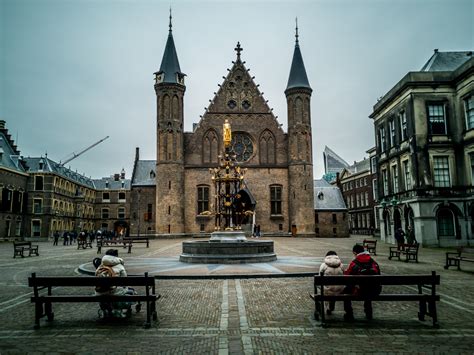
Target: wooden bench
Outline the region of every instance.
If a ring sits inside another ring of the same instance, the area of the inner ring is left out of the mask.
[[[122,244],[124,248],[128,248],[128,252],[130,255],[132,246],[132,242],[124,240],[107,240],[99,238],[98,238],[96,242],[97,248],[97,254],[101,254],[102,246],[106,247],[109,246],[116,246],[120,244]]]
[[[133,243],[146,243],[146,247],[149,248],[149,238],[147,237],[126,237],[122,239],[125,241],[127,241]]]
[[[451,266],[456,266],[458,270],[461,270],[460,266],[460,262],[462,261],[469,262],[474,262],[474,248],[460,247],[462,248],[458,248],[457,252],[446,252],[446,264],[443,268],[447,269]]]
[[[23,259],[25,251],[28,251],[28,256],[34,255],[39,256],[39,249],[38,251],[39,246],[38,245],[34,245],[29,241],[27,242],[13,242],[14,250],[14,256],[12,257],[16,258],[16,256],[21,256]]]
[[[142,276],[114,277],[61,277],[37,276],[34,272],[28,280],[29,287],[33,287],[33,296],[30,301],[35,304],[35,329],[40,328],[40,319],[46,316],[49,321],[53,321],[54,315],[52,307],[52,303],[82,303],[89,302],[93,303],[130,302],[146,302],[146,317],[145,328],[150,328],[151,324],[151,318],[157,321],[156,302],[161,296],[155,294],[155,280],[146,273]],[[96,286],[107,288],[115,286],[130,286],[134,287],[141,286],[145,287],[145,294],[141,295],[97,295],[93,294]],[[72,294],[53,295],[52,290],[57,287],[71,287],[75,288],[80,287],[90,287],[89,294]],[[39,291],[47,288],[47,292],[40,295]]]
[[[315,303],[315,311],[314,315],[316,320],[320,320],[322,327],[326,325],[324,306],[324,301],[343,301],[347,300],[356,301],[414,301],[419,302],[418,320],[424,321],[426,314],[432,318],[434,328],[438,327],[438,323],[436,306],[436,302],[440,300],[440,296],[436,294],[436,285],[440,285],[440,276],[433,271],[431,275],[375,275],[371,276],[365,275],[346,275],[332,276],[316,275],[314,278],[314,294],[309,294]],[[417,286],[418,292],[409,292],[389,294],[383,293],[376,295],[357,295],[349,294],[327,295],[324,292],[324,286],[341,285],[347,286],[362,285],[386,285]],[[428,289],[430,293],[423,293],[424,288]]]
[[[363,241],[363,245],[366,250],[370,253],[373,253],[373,255],[376,255],[376,248],[377,240],[372,240],[364,239]]]
[[[392,260],[392,257],[397,257],[399,261],[400,259],[401,261],[401,256],[405,256],[405,262],[412,260],[418,263],[418,257],[419,245],[420,244],[417,243],[413,244],[401,244],[400,247],[390,247],[389,250],[389,255],[388,259]]]
[[[89,247],[93,249],[91,241],[87,239],[81,239],[83,238],[79,239],[78,238],[77,245],[78,245],[77,249],[81,249],[79,248],[85,249]]]

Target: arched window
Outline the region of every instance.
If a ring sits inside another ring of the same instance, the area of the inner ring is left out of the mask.
[[[213,130],[208,130],[204,136],[202,149],[203,153],[202,158],[203,156],[203,162],[206,163],[217,163],[218,159],[218,142],[217,133]]]
[[[454,219],[455,217],[453,211],[448,208],[440,208],[437,213],[437,217],[438,237],[455,236],[455,223]]]
[[[301,123],[302,121],[303,123],[303,100],[299,97],[297,97],[295,101],[295,122]]]
[[[265,130],[260,137],[259,143],[260,149],[259,148],[260,158],[260,164],[274,164],[276,159],[275,156],[275,139],[273,135],[269,130]]]

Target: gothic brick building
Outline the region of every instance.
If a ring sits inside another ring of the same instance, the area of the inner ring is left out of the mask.
[[[242,61],[240,43],[236,46],[237,57],[215,96],[199,122],[192,132],[184,132],[183,104],[186,96],[185,75],[180,68],[170,21],[169,33],[160,69],[155,74],[155,86],[157,109],[156,127],[157,141],[156,162],[140,161],[137,153],[132,180],[132,200],[143,194],[147,201],[145,210],[136,213],[133,208],[131,223],[143,232],[150,231],[150,220],[155,222],[154,230],[157,235],[191,235],[214,232],[214,190],[209,169],[218,166],[219,154],[223,151],[222,134],[223,123],[227,119],[232,127],[232,150],[241,166],[246,169],[245,186],[241,193],[247,204],[247,209],[255,214],[247,219],[247,229],[254,223],[259,224],[264,235],[291,233],[298,236],[314,236],[313,166],[310,103],[312,91],[306,73],[298,41],[298,30],[288,83],[285,92],[288,110],[288,133],[284,131]],[[155,190],[155,199],[151,204],[148,195]]]

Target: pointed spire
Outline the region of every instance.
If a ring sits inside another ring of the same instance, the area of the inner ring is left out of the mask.
[[[296,41],[296,45],[299,45],[298,36],[299,38],[298,31],[298,24],[297,17],[295,18],[296,26],[296,32],[295,36],[296,40],[295,43]]]
[[[295,40],[295,46],[290,73],[286,90],[294,88],[306,88],[311,89],[307,76],[302,56],[299,45],[299,39],[297,18],[296,17]]]
[[[163,77],[161,82],[170,83],[177,83],[182,84],[185,74],[181,72],[178,58],[176,50],[172,33],[172,13],[170,7],[169,24],[169,33],[163,56],[159,72],[154,73],[159,76],[162,75]]]
[[[171,6],[169,12],[170,12],[169,19],[169,31],[171,34],[172,30],[172,11]]]

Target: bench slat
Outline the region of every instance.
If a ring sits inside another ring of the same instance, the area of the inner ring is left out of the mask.
[[[123,302],[146,301],[155,301],[160,298],[156,295],[148,295],[150,296],[142,295],[103,295],[99,296],[93,295],[52,295],[50,296],[45,296],[31,297],[31,302],[40,302],[44,303],[51,302],[60,302],[64,303],[73,302]]]
[[[312,294],[314,295],[310,295],[313,300],[318,301],[342,301],[346,300],[359,301],[369,300],[376,301],[414,301],[433,300],[440,301],[440,295],[420,294],[382,294],[375,296],[364,297],[360,296],[355,296],[350,294],[328,295],[321,296],[320,294],[316,295]]]
[[[314,277],[314,282],[316,286],[327,285],[372,285],[376,284],[383,285],[414,285],[431,284],[440,285],[440,276],[426,275],[352,275],[348,276],[344,275],[336,276],[320,276],[318,275]]]
[[[42,287],[49,286],[53,287],[64,286],[87,286],[91,287],[96,286],[153,286],[155,282],[154,277],[137,277],[133,276],[125,277],[48,277],[39,276],[35,277],[28,277],[28,283],[29,287],[35,287],[33,286]]]

